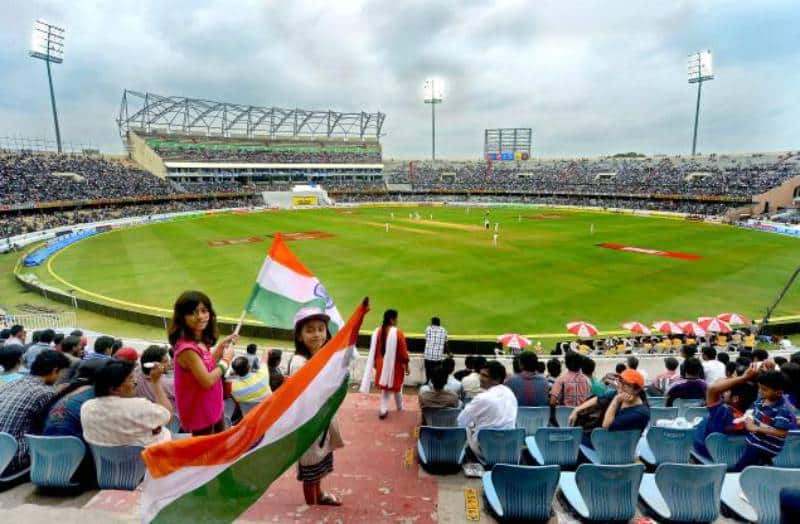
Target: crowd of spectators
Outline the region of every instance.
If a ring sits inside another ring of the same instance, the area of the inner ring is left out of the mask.
[[[413,169],[409,162],[387,162],[384,167],[388,183],[411,184],[414,190],[508,191],[608,195],[650,195],[654,194],[732,196],[746,197],[759,194],[780,184],[789,178],[800,174],[800,158],[795,155],[784,154],[776,156],[755,155],[746,157],[709,156],[705,157],[664,157],[533,160],[517,162],[413,162]]]
[[[168,182],[136,167],[131,163],[106,159],[98,156],[39,153],[5,153],[0,151],[0,206],[36,202],[104,199],[115,198],[164,196],[177,192]]]
[[[353,164],[362,163],[381,163],[381,151],[379,146],[367,146],[363,147],[350,145],[337,147],[319,147],[317,151],[308,151],[314,146],[310,145],[295,150],[285,147],[255,146],[251,144],[223,144],[224,147],[216,147],[212,144],[194,143],[183,143],[176,147],[173,142],[163,143],[159,141],[148,141],[152,149],[164,160],[204,162],[237,162],[260,163],[341,163]]]
[[[791,360],[742,349],[734,361],[728,353],[704,352],[703,362],[690,353],[683,354],[681,363],[672,356],[664,360],[665,370],[650,381],[634,356],[617,365],[616,370],[599,380],[593,376],[596,365],[591,357],[569,350],[563,360],[566,370],[562,372],[561,362],[555,356],[545,363],[532,351],[526,351],[514,357],[512,374],[498,361],[479,356],[466,357],[466,369],[453,373],[452,358],[448,356],[430,371],[430,381],[419,389],[420,406],[424,409],[461,408],[457,423],[466,428],[469,447],[474,459],[482,456],[478,434],[483,429],[514,429],[517,425],[517,412],[520,407],[551,407],[551,425],[564,425],[556,419],[556,408],[570,408],[567,424],[583,429],[582,445],[592,448],[591,432],[598,427],[608,431],[645,430],[650,423],[650,405],[672,405],[678,398],[706,406],[707,414],[689,421],[682,417],[657,422],[659,426],[694,427],[694,450],[706,457],[705,438],[712,433],[741,434],[746,436],[747,450],[732,470],[740,471],[747,466],[769,464],[781,450],[789,430],[797,429],[796,409],[800,387],[800,352],[793,354]],[[472,385],[467,382],[477,374],[478,380],[477,391],[468,392]]]
[[[0,238],[6,238],[17,235],[59,227],[123,218],[189,211],[196,211],[212,209],[247,207],[263,205],[263,199],[255,196],[220,199],[174,200],[160,203],[122,204],[91,208],[76,208],[64,211],[38,210],[32,212],[8,213],[0,215]]]
[[[141,353],[130,347],[125,347],[123,341],[106,336],[97,337],[91,350],[86,337],[79,329],[67,334],[48,329],[28,334],[23,326],[16,325],[0,332],[0,431],[10,433],[19,443],[18,451],[2,476],[12,475],[30,465],[29,449],[25,434],[78,437],[88,445],[111,446],[147,446],[172,439],[183,430],[178,414],[173,347],[152,344]],[[245,356],[237,357],[225,381],[225,389],[236,402],[236,408],[231,415],[234,422],[240,419],[249,406],[265,398],[282,385],[284,378],[280,365],[281,352],[273,350],[265,354],[263,362],[257,357],[257,347],[251,346]],[[90,453],[73,478],[85,487],[95,486],[95,470]]]

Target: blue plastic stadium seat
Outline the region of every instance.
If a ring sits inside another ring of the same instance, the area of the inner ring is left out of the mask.
[[[665,397],[663,396],[648,396],[648,403],[651,408],[656,407],[664,407],[665,405]]]
[[[33,484],[40,487],[67,488],[76,487],[80,484],[71,480],[84,458],[86,451],[86,446],[79,438],[71,436],[42,436],[25,434],[29,447],[31,462],[30,476]]]
[[[417,443],[418,459],[423,466],[459,466],[464,460],[467,436],[465,428],[444,428],[421,426],[419,430],[419,438]]]
[[[525,429],[527,436],[532,436],[538,428],[546,427],[549,425],[550,411],[550,406],[542,407],[518,407],[516,424],[517,428]]]
[[[461,411],[459,408],[424,408],[422,411],[424,424],[428,426],[437,427],[458,427],[457,418]]]
[[[638,454],[642,461],[649,465],[653,466],[667,462],[681,464],[685,464],[689,462],[691,449],[693,444],[694,432],[693,428],[680,429],[651,427],[639,443]]]
[[[585,520],[606,522],[611,521],[627,521],[635,517],[637,496],[644,469],[642,464],[616,465],[582,464],[575,472],[561,472],[559,487],[564,498],[568,505]]]
[[[502,521],[528,522],[546,521],[550,518],[552,509],[552,500],[559,481],[559,466],[536,467],[501,464],[497,464],[492,471],[484,473],[482,480],[484,495],[489,506],[494,513]]]
[[[678,417],[685,417],[688,408],[693,407],[700,407],[704,405],[705,401],[704,399],[685,399],[679,398],[674,400],[673,407],[678,407],[679,411]]]
[[[795,468],[800,468],[800,431],[795,430],[788,433],[783,447],[781,451],[773,460],[773,465],[778,467]]]
[[[580,450],[589,461],[595,464],[605,464],[610,465],[617,464],[630,464],[636,461],[636,449],[641,436],[641,432],[637,430],[617,431],[609,431],[601,428],[597,428],[592,431],[591,440],[594,449],[581,445]]]
[[[708,409],[704,406],[696,406],[694,407],[688,407],[685,411],[683,416],[689,423],[693,423],[696,418],[706,418],[708,415]]]
[[[559,427],[569,427],[569,422],[568,420],[570,415],[574,409],[573,407],[565,406],[557,406],[555,409],[555,416]]]
[[[481,462],[486,466],[491,468],[496,464],[502,463],[507,464],[518,464],[520,460],[520,452],[524,444],[525,430],[517,428],[517,429],[500,430],[484,429],[478,431],[478,442],[481,453]]]
[[[659,420],[671,420],[677,418],[678,414],[678,407],[650,407],[650,415],[649,426],[656,426]]]
[[[780,524],[780,493],[783,488],[800,489],[800,469],[757,466],[749,466],[740,473],[727,473],[724,480],[721,493],[721,501],[731,512],[741,519],[762,524]]]
[[[145,466],[141,456],[144,446],[120,446],[110,447],[90,445],[91,451],[93,455],[96,469],[98,486],[103,489],[134,490],[143,480],[145,473]]]
[[[577,464],[582,435],[582,429],[578,427],[568,428],[547,428],[538,429],[533,437],[526,437],[525,442],[527,448],[531,455],[538,464],[546,465],[573,466]]]
[[[3,476],[3,473],[15,456],[18,448],[18,442],[10,433],[0,432],[0,482],[8,482],[19,478],[25,475],[29,472],[29,468],[26,468],[17,472]]]
[[[728,472],[732,470],[744,454],[746,447],[745,435],[728,435],[720,433],[712,433],[706,437],[705,444],[709,452],[709,456],[704,456],[694,450],[691,451],[691,455],[694,459],[703,464],[726,464]]]
[[[721,489],[726,469],[722,464],[708,465],[670,464],[660,464],[654,474],[645,474],[642,479],[639,494],[643,502],[656,514],[658,521],[701,522],[711,522],[719,518]]]

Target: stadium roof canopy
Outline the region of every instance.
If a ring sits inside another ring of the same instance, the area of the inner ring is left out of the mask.
[[[144,93],[125,89],[123,93],[117,121],[121,137],[125,138],[128,131],[149,134],[170,133],[227,138],[337,138],[380,139],[382,127],[385,119],[385,113],[346,113],[331,111],[275,108],[236,104],[200,99]]]

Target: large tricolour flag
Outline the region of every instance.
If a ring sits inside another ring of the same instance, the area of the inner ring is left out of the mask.
[[[333,334],[342,326],[343,320],[334,302],[323,285],[299,260],[287,247],[280,233],[276,233],[268,255],[258,275],[256,283],[245,308],[248,312],[269,326],[293,330],[293,317],[300,308],[314,306],[322,308],[331,318],[330,330]]]
[[[219,434],[172,441],[148,447],[142,454],[147,470],[141,502],[141,522],[185,523],[233,521],[259,499],[274,480],[290,467],[326,429],[347,393],[349,377],[349,365],[364,316],[368,310],[368,302],[366,298],[338,333],[272,395],[249,412],[239,424]]]

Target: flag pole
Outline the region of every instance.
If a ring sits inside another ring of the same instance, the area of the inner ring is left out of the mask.
[[[233,334],[238,335],[239,335],[240,329],[242,325],[244,319],[247,314],[247,310],[245,308],[239,318],[234,331]]]

